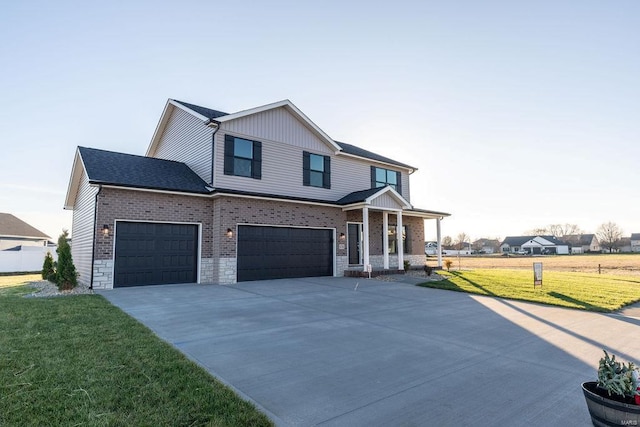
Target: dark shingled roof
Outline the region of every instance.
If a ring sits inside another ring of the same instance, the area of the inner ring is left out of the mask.
[[[0,213],[0,236],[11,236],[22,237],[37,238],[50,239],[51,237],[47,235],[11,214],[5,213]]]
[[[632,233],[630,239],[631,240],[640,240],[640,233]]]
[[[354,192],[348,194],[335,202],[338,204],[341,205],[346,205],[356,203],[363,202],[369,197],[383,189],[381,186],[377,188],[373,188]]]
[[[206,187],[206,183],[184,163],[154,158],[121,153],[83,147],[78,147],[82,160],[90,182],[96,184],[105,184],[122,186],[193,193],[209,194],[210,192]]]
[[[228,115],[228,113],[223,112],[192,104],[177,100],[174,99],[173,101],[177,102],[186,107],[210,119],[215,119],[224,116]]]
[[[573,235],[569,235],[563,236],[562,240],[566,243],[572,245],[581,245],[587,246],[591,244],[593,239],[596,236],[593,234],[577,234]]]
[[[344,153],[353,155],[394,165],[415,170],[418,169],[417,168],[391,159],[361,148],[353,145],[349,144],[343,142],[335,141],[342,149]]]
[[[353,145],[341,142],[333,141],[341,147],[343,152],[349,154],[394,165],[405,168],[417,170],[417,168],[377,154]],[[223,112],[173,99],[173,101],[177,102],[186,107],[210,119],[215,119],[230,114]]]

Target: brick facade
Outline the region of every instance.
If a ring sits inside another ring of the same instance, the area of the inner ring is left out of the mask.
[[[236,248],[237,226],[243,224],[322,228],[335,229],[336,237],[347,233],[347,221],[362,222],[362,210],[344,211],[339,207],[225,196],[214,198],[167,194],[157,192],[103,188],[98,198],[94,271],[94,287],[109,288],[113,286],[114,233],[116,220],[145,221],[201,224],[200,272],[200,283],[211,283],[230,284],[236,282]],[[422,218],[403,216],[403,223],[408,227],[410,240],[407,257],[413,260],[420,256],[424,257],[424,222]],[[370,211],[370,233],[371,255],[382,257],[382,212]],[[336,242],[336,274],[341,276],[347,267],[347,245],[337,237]],[[108,236],[103,235],[102,228],[105,223],[111,230]],[[389,225],[395,225],[395,214],[389,214]],[[233,236],[227,236],[227,229],[232,229]]]

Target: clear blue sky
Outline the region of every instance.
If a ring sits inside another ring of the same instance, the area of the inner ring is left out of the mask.
[[[412,201],[416,207],[450,212],[454,215],[442,222],[445,236],[465,232],[474,238],[513,235],[551,223],[575,223],[590,233],[605,221],[616,221],[627,235],[640,230],[640,2],[636,0],[514,1],[321,1],[226,2],[210,1],[54,2],[24,0],[0,5],[0,147],[0,211],[15,214],[55,238],[71,224],[71,213],[62,210],[75,150],[78,145],[144,155],[168,97],[231,112],[289,98],[332,138],[354,144],[419,167],[411,179]],[[435,235],[435,224],[428,224],[427,237]]]

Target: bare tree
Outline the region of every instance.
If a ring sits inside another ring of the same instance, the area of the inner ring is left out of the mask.
[[[441,245],[442,243],[442,247],[449,248],[453,245],[453,239],[449,236],[445,236],[442,240]]]
[[[609,249],[609,253],[611,253],[613,249],[617,247],[623,233],[620,227],[615,223],[609,221],[609,222],[601,224],[596,232],[596,236],[601,246]]]
[[[572,224],[567,223],[563,224],[551,224],[545,227],[535,228],[529,231],[529,235],[551,235],[557,238],[561,238],[568,235],[580,234],[584,233],[577,224]]]
[[[465,247],[465,243],[469,243],[470,241],[470,236],[465,233],[466,232],[462,232],[457,236],[456,240],[456,244],[458,248],[458,250],[463,250]]]

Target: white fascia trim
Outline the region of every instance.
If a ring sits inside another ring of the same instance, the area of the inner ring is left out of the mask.
[[[373,163],[397,169],[407,170],[410,175],[419,169],[415,169],[385,162],[368,158],[347,153],[341,151],[336,154],[353,158],[365,161],[369,163]]]
[[[168,99],[160,119],[152,137],[150,144],[145,154],[148,157],[153,157],[160,137],[164,131],[174,107],[182,110],[190,114],[206,123],[210,120],[206,117],[171,99]]]
[[[229,197],[248,199],[260,200],[282,202],[299,204],[339,208],[340,206],[335,204],[309,201],[295,200],[283,199],[275,197],[257,196],[251,195],[247,195],[224,193],[217,193],[211,196],[212,198]]]
[[[14,238],[24,240],[35,240],[39,241],[52,239],[48,236],[29,236],[9,235],[4,234],[0,237],[4,239],[7,238]]]
[[[180,195],[196,197],[203,197],[207,198],[212,196],[208,194],[191,193],[176,191],[141,188],[114,185],[106,184],[94,183],[90,183],[90,187],[96,187],[101,186],[104,188],[111,188],[115,189],[135,191],[144,192],[158,193],[165,194]]]
[[[403,209],[412,209],[412,205],[403,197],[395,190],[391,186],[386,186],[376,193],[368,197],[365,201],[366,204],[371,204],[373,200],[377,198],[390,191],[393,198],[400,204]]]
[[[405,216],[418,217],[426,219],[439,219],[441,220],[451,215],[447,215],[439,213],[427,213],[411,211],[404,211],[403,214]]]
[[[340,146],[312,121],[299,109],[289,100],[284,100],[261,106],[245,110],[224,116],[217,119],[221,123],[238,119],[247,116],[278,108],[283,107],[296,116],[309,128],[337,153],[341,150]]]
[[[392,208],[375,206],[365,203],[361,202],[359,203],[353,204],[345,206],[341,209],[344,211],[347,211],[365,208],[366,207],[371,211],[384,211],[397,213],[400,212],[406,212],[401,208]]]
[[[72,168],[71,174],[65,199],[65,203],[63,209],[68,210],[73,210],[75,204],[77,193],[80,183],[81,176],[85,170],[83,162],[78,148],[77,147]]]

